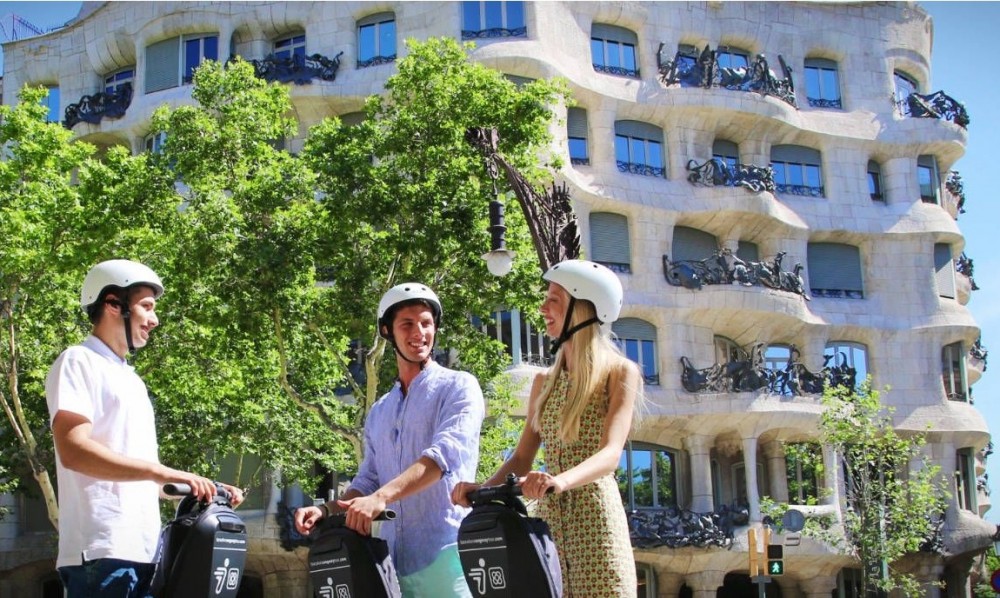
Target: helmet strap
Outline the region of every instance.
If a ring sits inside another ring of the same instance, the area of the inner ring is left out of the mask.
[[[556,353],[563,344],[567,341],[578,331],[592,324],[601,324],[600,318],[593,317],[570,328],[570,326],[573,310],[576,301],[575,297],[570,296],[570,301],[568,305],[562,329],[560,335],[556,340],[552,342],[551,348],[552,354]]]

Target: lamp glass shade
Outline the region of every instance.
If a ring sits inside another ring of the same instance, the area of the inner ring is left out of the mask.
[[[507,274],[511,271],[515,252],[504,249],[493,250],[481,256],[486,262],[489,272],[495,276],[503,276]]]

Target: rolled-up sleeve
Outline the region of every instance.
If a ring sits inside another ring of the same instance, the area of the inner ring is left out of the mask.
[[[449,395],[441,404],[431,445],[422,452],[422,456],[429,458],[437,464],[446,478],[458,473],[464,476],[470,472],[460,471],[470,463],[476,463],[478,459],[480,431],[485,414],[485,404],[482,392],[477,380],[471,374],[464,374],[456,378],[456,384],[449,391]]]

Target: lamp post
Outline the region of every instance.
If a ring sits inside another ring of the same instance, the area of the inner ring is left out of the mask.
[[[481,256],[486,262],[489,272],[495,276],[503,276],[509,273],[512,267],[515,252],[511,251],[506,248],[505,234],[507,229],[504,218],[505,206],[498,200],[494,181],[494,196],[489,205],[489,211],[491,242],[490,251]]]
[[[466,131],[465,139],[483,155],[485,167],[493,185],[493,198],[490,204],[491,251],[483,255],[489,270],[494,275],[501,276],[509,272],[514,254],[505,247],[504,205],[498,200],[497,180],[501,166],[523,213],[543,273],[561,260],[578,258],[580,251],[577,223],[565,185],[541,192],[536,191],[523,175],[498,152],[499,139],[496,129],[471,128]]]

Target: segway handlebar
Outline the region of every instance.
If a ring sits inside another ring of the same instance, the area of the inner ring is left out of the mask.
[[[521,496],[523,493],[522,488],[517,482],[517,476],[511,473],[506,476],[505,483],[494,486],[483,486],[468,492],[467,497],[470,503],[475,504],[479,504],[486,503],[497,500],[502,501],[506,499]],[[554,488],[551,487],[546,490],[547,495],[554,492]]]
[[[192,489],[189,484],[177,482],[179,483],[167,483],[162,486],[164,494],[171,496],[184,497],[192,494]],[[229,492],[220,484],[216,482],[217,493],[216,495],[227,499],[231,499]]]
[[[335,513],[332,513],[327,517],[323,519],[324,526],[336,527],[339,526],[346,526],[346,513],[342,512]],[[396,519],[397,513],[391,509],[386,509],[372,519],[375,521],[386,521]]]

